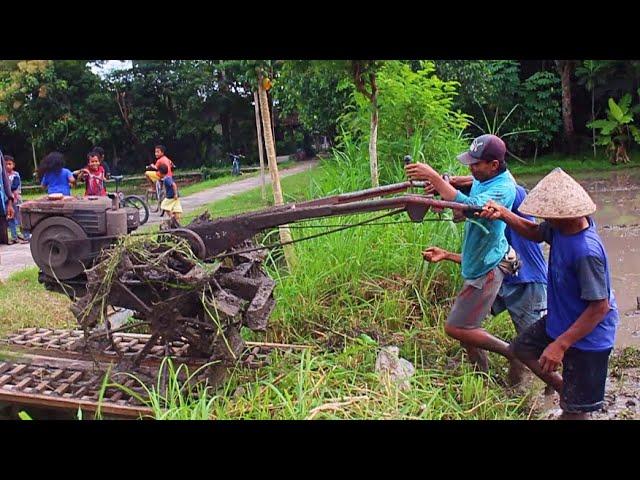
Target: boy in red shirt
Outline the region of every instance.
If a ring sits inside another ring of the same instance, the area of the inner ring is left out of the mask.
[[[161,179],[161,178],[158,174],[159,165],[166,165],[167,169],[166,176],[173,177],[173,172],[174,164],[165,154],[167,148],[163,145],[155,145],[154,153],[156,160],[155,164],[150,164],[148,167],[149,170],[145,172],[145,175],[149,181],[151,190],[155,191],[155,182]]]
[[[87,156],[89,165],[80,171],[80,179],[85,182],[86,186],[85,192],[85,196],[106,196],[107,194],[105,184],[105,171],[100,162],[100,158],[98,152],[92,151]]]

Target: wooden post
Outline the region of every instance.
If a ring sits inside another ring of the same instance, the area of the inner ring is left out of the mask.
[[[261,126],[259,100],[258,92],[256,91],[254,94],[254,105],[256,121],[257,137],[259,155],[260,167],[261,191],[261,196],[263,201],[266,200],[266,191],[265,180],[263,142]]]
[[[33,137],[31,142],[32,148],[32,150],[34,166],[34,172],[38,169],[38,165],[36,157],[35,146],[34,147]]]
[[[260,110],[262,122],[262,128],[266,150],[269,169],[271,177],[275,206],[284,204],[276,158],[275,144],[272,133],[270,115],[267,96],[267,92],[263,86],[262,81],[262,76],[260,76],[258,89],[260,105]],[[292,245],[284,245],[285,260],[290,268],[296,263],[295,253]],[[280,234],[280,238],[283,243],[292,241],[291,232],[287,225],[284,225],[279,228]]]

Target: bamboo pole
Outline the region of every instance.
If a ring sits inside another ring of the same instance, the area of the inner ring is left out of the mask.
[[[257,90],[254,94],[254,106],[256,122],[257,136],[260,166],[261,190],[261,196],[263,201],[266,200],[265,172],[264,167],[264,151],[262,133],[260,116],[259,97]]]
[[[284,204],[277,163],[275,145],[272,133],[271,124],[271,120],[268,103],[267,92],[263,86],[262,81],[262,76],[260,76],[258,89],[263,132],[269,169],[272,181],[273,193],[275,205],[280,205]],[[285,260],[290,268],[295,265],[296,261],[295,252],[292,245],[284,245]],[[291,242],[292,238],[290,230],[286,224],[279,228],[280,234],[280,238],[282,242]]]

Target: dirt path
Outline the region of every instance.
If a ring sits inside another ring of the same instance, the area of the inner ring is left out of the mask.
[[[180,198],[185,213],[189,212],[204,205],[256,188],[260,186],[260,177],[254,177],[223,185]],[[12,245],[0,245],[0,281],[8,278],[12,273],[35,265],[32,258],[29,244],[16,244]],[[317,165],[317,160],[300,162],[297,166],[281,171],[280,176],[285,177],[308,170]],[[158,214],[151,214],[148,224],[158,224],[162,220]],[[267,185],[271,180],[267,175]]]

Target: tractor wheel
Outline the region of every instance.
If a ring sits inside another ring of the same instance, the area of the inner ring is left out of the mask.
[[[91,253],[91,245],[86,234],[80,225],[67,217],[55,216],[46,219],[37,224],[33,231],[30,246],[33,259],[43,272],[49,276],[61,280],[73,278],[84,272],[85,267],[82,261],[88,261]]]

